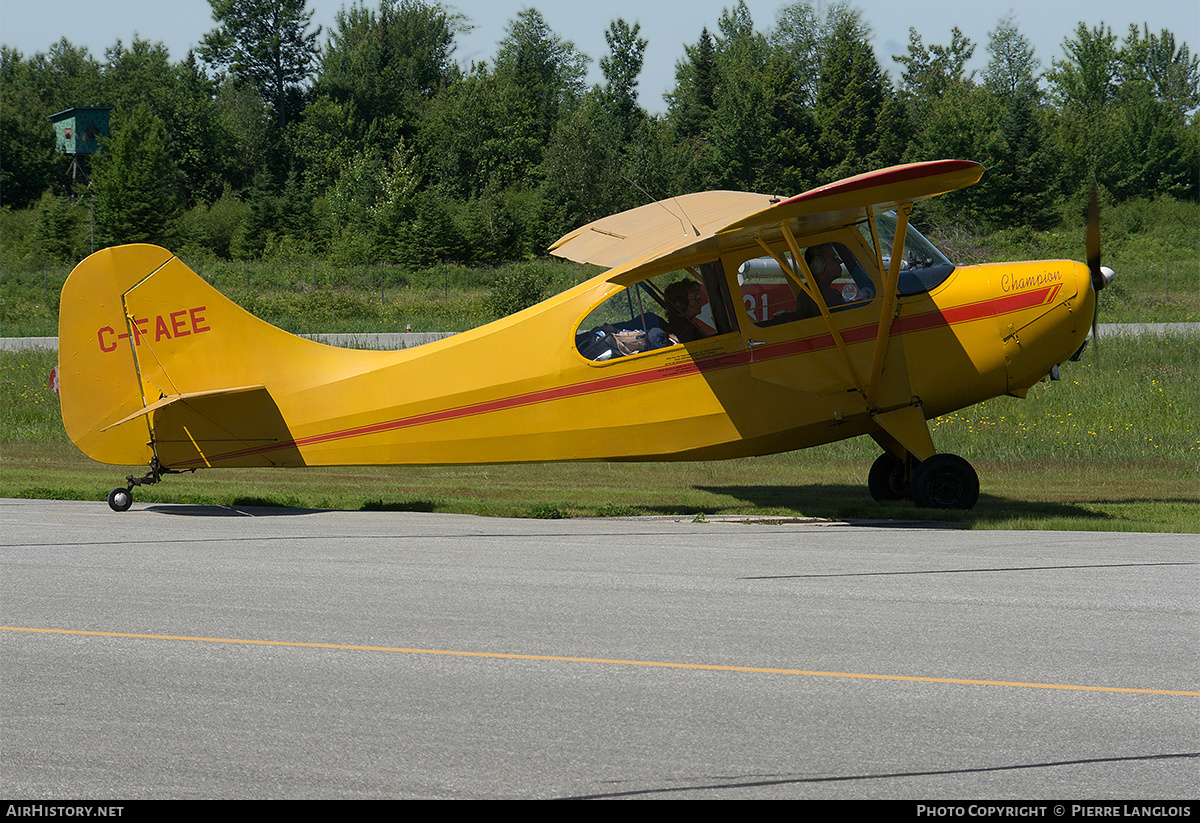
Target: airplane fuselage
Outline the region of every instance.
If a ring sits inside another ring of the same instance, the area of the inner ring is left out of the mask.
[[[599,362],[586,359],[575,346],[575,332],[592,307],[621,290],[601,277],[501,321],[416,349],[392,352],[337,349],[287,334],[248,315],[173,259],[148,277],[134,276],[124,299],[132,317],[128,332],[119,302],[93,321],[89,356],[102,366],[124,368],[142,389],[110,412],[100,429],[159,399],[187,392],[193,396],[94,435],[93,458],[120,464],[144,463],[156,451],[162,467],[180,469],[224,466],[430,464],[587,460],[713,459],[790,450],[871,432],[873,413],[909,405],[915,396],[929,419],[1004,393],[1021,393],[1077,350],[1084,340],[1091,311],[1086,267],[1067,261],[959,267],[933,291],[899,298],[875,406],[869,407],[837,355],[835,341],[820,317],[758,328],[747,313],[734,312],[738,328],[703,339]],[[880,321],[879,299],[831,315],[856,373],[868,373]]]

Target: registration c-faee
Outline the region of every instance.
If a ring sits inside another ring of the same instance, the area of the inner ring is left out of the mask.
[[[128,329],[132,329],[135,345],[141,345],[143,338],[156,342],[206,332],[211,330],[204,315],[207,306],[198,306],[158,315],[153,320],[132,318]],[[97,337],[100,348],[103,352],[114,352],[118,347],[119,341],[130,338],[130,330],[119,333],[111,325],[98,329]]]

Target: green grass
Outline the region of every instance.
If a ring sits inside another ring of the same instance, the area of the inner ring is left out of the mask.
[[[974,463],[983,482],[980,503],[970,512],[933,512],[905,502],[883,505],[871,500],[865,488],[866,472],[879,450],[865,437],[790,454],[716,462],[656,464],[581,463],[492,466],[227,470],[170,476],[162,484],[136,489],[137,501],[232,505],[271,505],[359,510],[430,511],[525,517],[668,515],[686,517],[732,515],[859,519],[942,520],[948,527],[1200,532],[1200,344],[1193,338],[1118,338],[1089,353],[1082,363],[1065,365],[1062,382],[1038,384],[1027,399],[997,398],[931,422],[938,449],[959,454]],[[0,353],[0,496],[95,500],[98,504],[128,474],[144,472],[90,462],[67,441],[47,376],[57,357],[51,352]]]
[[[49,385],[50,370],[57,364],[57,351],[37,350],[26,350],[18,352],[0,352],[0,443],[5,448],[12,443],[41,443],[49,441],[68,442],[61,420],[58,398]]]
[[[1135,465],[1144,461],[1173,463],[1200,481],[1200,340],[1195,336],[1102,339],[1099,349],[1091,348],[1081,363],[1067,363],[1062,369],[1062,382],[1037,384],[1024,401],[1008,397],[996,398],[934,420],[930,427],[940,448],[958,453],[971,460],[1025,461],[1043,459],[1078,461],[1105,459]]]
[[[383,511],[449,512],[492,516],[550,518],[588,516],[668,515],[688,518],[732,516],[867,520],[939,521],[948,527],[999,529],[1052,529],[1200,533],[1200,495],[1195,481],[1174,476],[1169,467],[1146,464],[1131,473],[1123,463],[1098,461],[1078,465],[1052,460],[1025,464],[976,463],[984,485],[979,504],[970,513],[920,510],[908,503],[878,504],[865,491],[865,476],[873,455],[873,445],[862,444],[869,456],[848,458],[827,448],[771,457],[691,464],[551,464],[459,467],[319,468],[303,470],[246,469],[170,476],[160,484],[135,489],[138,502]],[[108,490],[122,483],[130,470],[92,463],[66,443],[4,444],[0,452],[0,497],[94,500],[101,510]]]

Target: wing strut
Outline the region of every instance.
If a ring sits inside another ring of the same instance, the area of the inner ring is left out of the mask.
[[[891,326],[895,318],[898,304],[898,280],[908,223],[913,203],[901,203],[896,210],[897,218],[889,269],[885,272],[883,268],[881,247],[873,207],[867,206],[868,221],[877,258],[878,270],[884,273],[884,291],[868,386],[865,396],[867,408],[872,408],[876,405],[883,368],[884,357],[890,337]]]
[[[877,264],[884,277],[884,291],[866,399],[868,408],[875,410],[882,376],[884,358],[890,338],[891,328],[898,310],[898,280],[903,258],[904,244],[913,204],[905,201],[896,207],[897,220],[888,270],[884,271],[882,261],[882,250],[873,207],[867,206],[868,220],[877,257]],[[884,413],[874,412],[871,417],[882,430],[870,433],[876,442],[897,458],[904,460],[910,455],[919,462],[927,460],[937,453],[919,399],[913,397],[910,404]]]

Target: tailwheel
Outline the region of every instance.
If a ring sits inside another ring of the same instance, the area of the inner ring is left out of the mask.
[[[910,495],[910,484],[905,462],[886,451],[876,459],[868,474],[868,488],[873,499],[881,502],[908,499]]]
[[[173,473],[179,473],[174,470],[163,468],[159,465],[157,455],[151,459],[147,474],[139,478],[132,475],[127,475],[127,485],[123,488],[119,487],[112,490],[108,496],[108,503],[114,512],[126,512],[131,506],[133,501],[132,489],[136,486],[153,484],[159,482],[164,474]]]
[[[913,500],[919,508],[971,509],[977,501],[980,487],[977,474],[971,465],[961,457],[951,454],[936,454],[917,465],[913,471],[911,489]]]
[[[133,497],[131,489],[119,487],[113,489],[108,495],[108,503],[111,509],[116,512],[123,512],[128,510],[131,506],[133,501]]]

